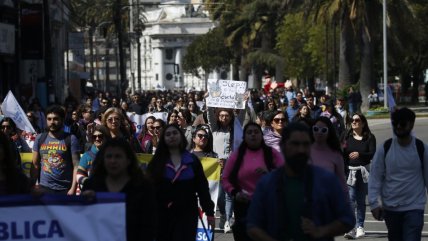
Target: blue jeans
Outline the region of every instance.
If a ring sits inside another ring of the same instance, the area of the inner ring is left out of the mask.
[[[422,230],[424,223],[424,210],[420,210],[398,211],[394,211],[384,210],[384,217],[385,221],[388,231],[388,241],[421,241],[421,236]]]
[[[218,200],[218,204],[219,210],[221,215],[225,215],[226,217],[226,221],[230,221],[231,218],[233,213],[233,200],[231,196],[227,193],[224,190],[222,186],[223,185],[220,185],[219,192]]]
[[[349,192],[349,196],[352,209],[355,211],[356,208],[356,227],[364,227],[365,216],[366,210],[366,206],[365,201],[367,193],[368,188],[368,184],[363,182],[361,171],[357,171],[356,176],[356,181],[355,186],[349,186],[348,184]]]

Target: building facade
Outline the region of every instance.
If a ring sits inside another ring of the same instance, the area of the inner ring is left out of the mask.
[[[193,87],[203,89],[204,85],[204,81],[189,74],[183,73],[182,68],[182,60],[186,53],[186,49],[196,37],[205,34],[211,29],[215,27],[214,23],[209,19],[201,1],[180,0],[176,1],[157,1],[149,0],[147,1],[139,1],[144,3],[144,12],[140,14],[139,19],[144,19],[144,29],[139,40],[141,46],[139,52],[136,44],[131,44],[131,73],[134,73],[130,85],[136,90],[161,89],[192,88]],[[140,68],[140,78],[138,78],[138,71]],[[140,55],[140,61],[138,61],[138,55]]]

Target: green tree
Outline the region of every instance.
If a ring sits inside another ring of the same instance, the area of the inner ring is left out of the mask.
[[[233,57],[230,49],[224,47],[224,30],[218,27],[211,30],[206,34],[198,37],[188,46],[186,54],[183,59],[183,70],[192,74],[199,77],[199,70],[202,69],[205,73],[205,89],[207,82],[208,74],[214,70],[218,70],[222,68],[229,68],[230,61]]]

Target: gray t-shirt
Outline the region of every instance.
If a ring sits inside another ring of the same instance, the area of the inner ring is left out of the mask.
[[[73,165],[70,152],[73,153],[80,153],[80,148],[77,138],[73,135],[71,135],[71,150],[68,150],[65,139],[65,134],[63,138],[59,139],[54,138],[48,135],[43,143],[41,143],[39,151],[39,144],[42,133],[36,137],[33,148],[33,151],[38,152],[41,160],[40,185],[51,189],[61,191],[70,189],[73,178]]]

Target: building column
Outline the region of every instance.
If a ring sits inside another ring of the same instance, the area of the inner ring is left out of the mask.
[[[154,65],[155,74],[154,79],[157,86],[158,83],[161,87],[165,87],[165,82],[164,84],[165,78],[164,68],[163,49],[159,48],[155,48],[154,51],[153,61]]]
[[[182,66],[182,50],[181,48],[177,48],[176,50],[175,61],[176,67],[175,72],[176,76],[174,77],[178,78],[176,83],[175,84],[176,87],[183,87],[183,83]]]

